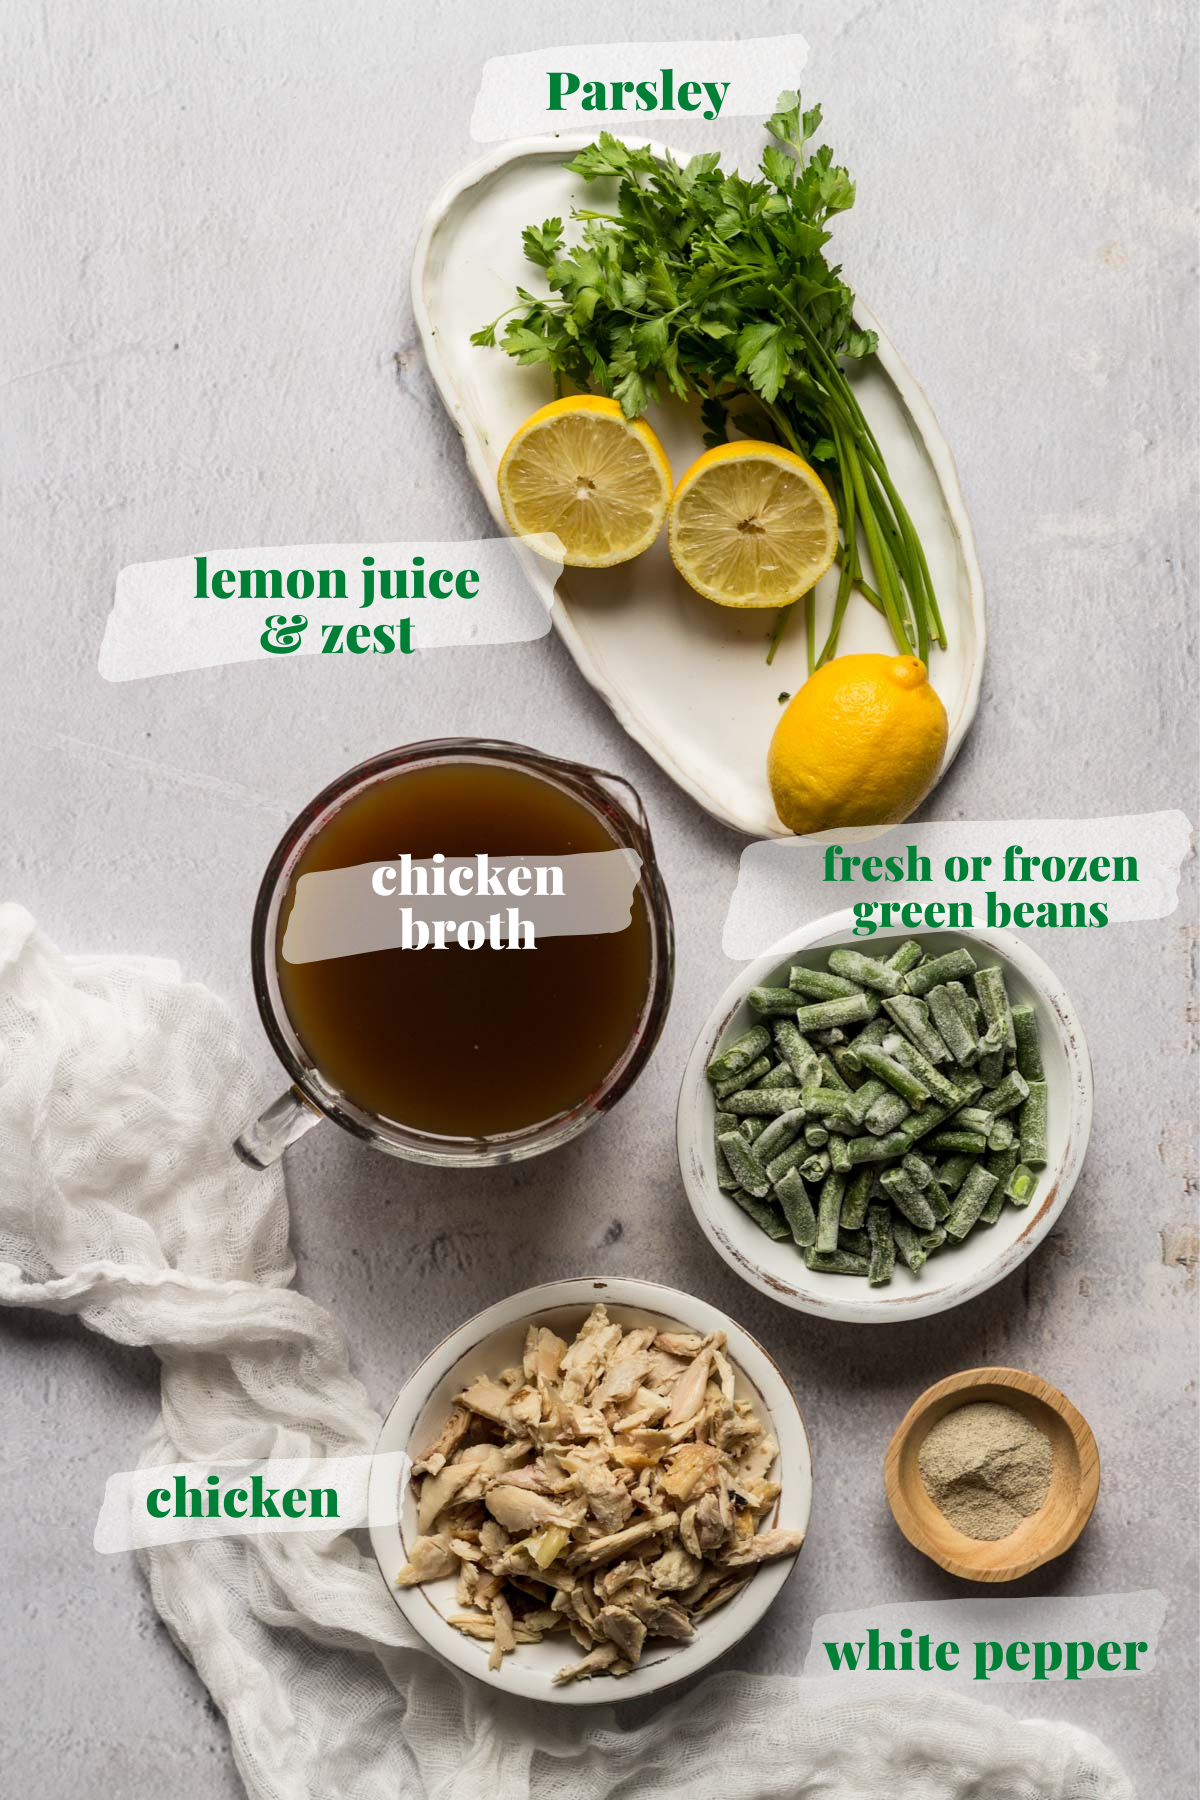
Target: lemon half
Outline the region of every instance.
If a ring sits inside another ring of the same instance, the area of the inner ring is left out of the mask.
[[[506,520],[515,535],[555,534],[563,546],[563,562],[573,566],[601,568],[627,561],[648,548],[660,531],[670,499],[671,471],[659,439],[644,421],[625,419],[617,400],[584,394],[557,400],[538,410],[519,427],[503,453],[498,472],[499,493]]]
[[[674,565],[693,588],[712,601],[728,607],[785,606],[807,592],[831,566],[837,550],[837,518],[832,499],[816,472],[799,456],[776,444],[747,440],[720,445],[701,455],[682,477],[670,505],[669,542]]]

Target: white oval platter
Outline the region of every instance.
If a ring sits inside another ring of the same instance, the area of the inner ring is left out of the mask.
[[[775,813],[765,775],[767,748],[781,709],[779,693],[798,691],[806,676],[803,617],[797,612],[771,666],[765,659],[775,613],[721,609],[698,596],[672,569],[664,531],[652,549],[630,563],[605,570],[566,569],[555,585],[552,567],[525,558],[526,572],[583,676],[604,698],[626,730],[691,797],[722,823],[756,837],[789,835]],[[495,480],[500,455],[517,425],[554,394],[547,371],[523,368],[500,350],[473,347],[469,335],[514,303],[516,286],[546,291],[520,249],[522,228],[557,215],[569,223],[573,205],[598,205],[597,193],[563,165],[592,139],[586,134],[512,141],[462,171],[442,190],[426,217],[414,258],[411,293],[428,365],[463,442],[472,476],[502,530]],[[878,354],[856,380],[857,394],[925,547],[949,640],[947,652],[932,652],[931,678],[946,707],[950,734],[943,772],[958,751],[978,703],[985,644],[982,582],[953,460],[924,396],[881,331]],[[693,409],[669,400],[649,413],[678,479],[703,447]],[[839,642],[840,652],[889,651],[893,643],[884,622],[859,594],[852,596]],[[818,644],[823,641],[836,584],[836,570],[817,587]],[[859,324],[879,330],[864,305],[855,305]]]

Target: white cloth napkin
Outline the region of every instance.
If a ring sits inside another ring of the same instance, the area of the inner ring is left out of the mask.
[[[1024,1722],[955,1695],[810,1709],[796,1680],[730,1673],[710,1678],[637,1729],[623,1729],[612,1705],[565,1710],[502,1699],[442,1666],[413,1634],[350,1535],[306,1533],[190,1542],[141,1553],[157,1609],[226,1717],[241,1778],[253,1800],[516,1800],[685,1799],[942,1800],[1133,1800],[1127,1780],[1098,1742],[1064,1725]],[[63,957],[20,906],[0,906],[0,1303],[77,1314],[89,1328],[125,1344],[153,1346],[162,1361],[162,1419],[142,1451],[141,1464],[370,1451],[381,1422],[349,1368],[345,1342],[332,1316],[294,1290],[282,1174],[246,1170],[228,1147],[259,1102],[228,1011],[214,995],[162,961]]]

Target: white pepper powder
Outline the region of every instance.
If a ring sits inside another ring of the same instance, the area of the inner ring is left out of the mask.
[[[927,1494],[951,1524],[967,1536],[980,1541],[993,1541],[1006,1537],[1045,1503],[1052,1472],[1052,1445],[1043,1431],[1016,1408],[996,1402],[969,1402],[950,1411],[933,1426],[921,1445],[917,1463]]]

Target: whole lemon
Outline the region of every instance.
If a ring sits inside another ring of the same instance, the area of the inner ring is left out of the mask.
[[[907,817],[934,784],[945,751],[948,729],[944,705],[929,683],[925,666],[917,657],[857,653],[837,658],[817,670],[792,700],[777,724],[768,754],[767,774],[779,818],[797,835],[838,827],[898,823]]]

